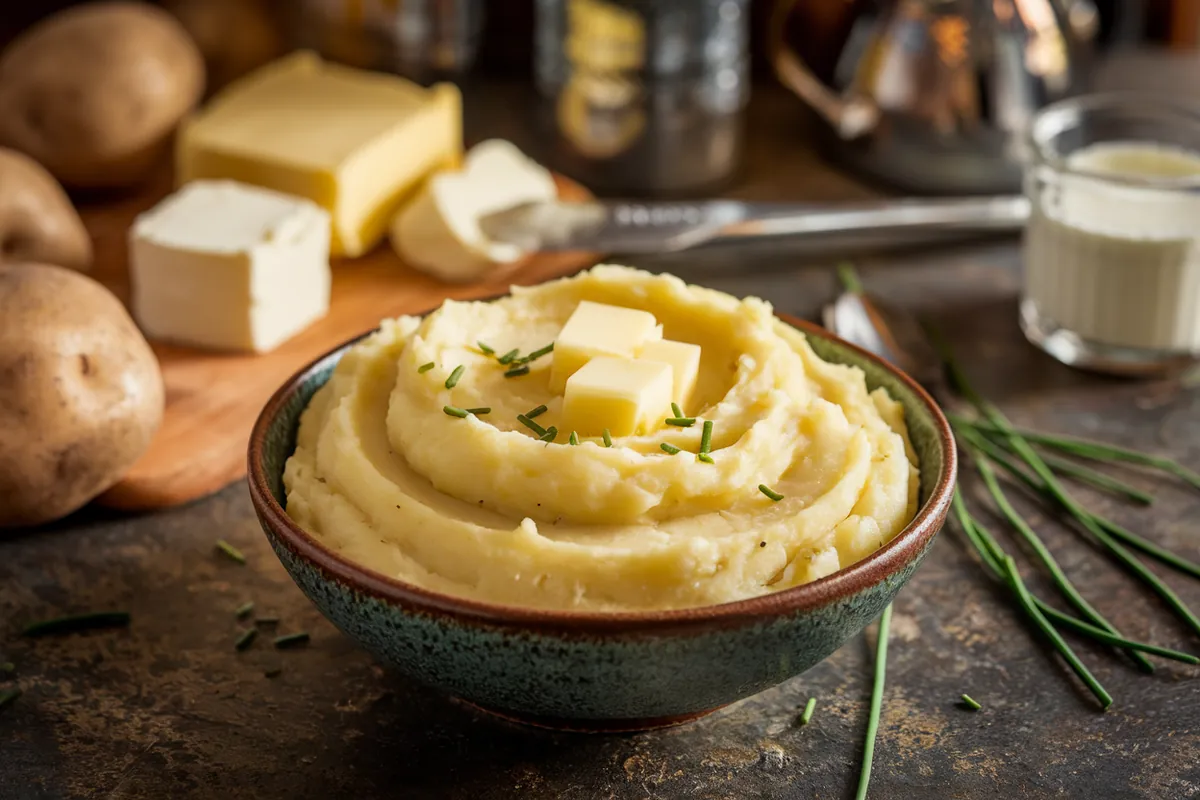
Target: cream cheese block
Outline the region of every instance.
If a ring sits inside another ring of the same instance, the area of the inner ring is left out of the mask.
[[[128,234],[133,313],[148,338],[213,349],[264,352],[274,348],[328,312],[330,295],[330,220],[327,212],[309,200],[230,181],[198,181],[188,184],[136,219]]]
[[[480,229],[479,219],[487,214],[526,202],[553,200],[558,195],[552,173],[524,155],[515,145],[503,140],[488,140],[477,145],[468,152],[462,170],[448,170],[436,173],[408,204],[401,208],[390,227],[393,247],[405,262],[440,279],[455,282],[467,282],[484,278],[496,265],[516,262],[526,253],[514,245],[490,241]]]
[[[427,90],[403,78],[327,63],[311,52],[297,51],[230,84],[180,128],[176,153],[177,179],[181,184],[195,179],[232,179],[308,198],[329,211],[332,219],[332,253],[356,257],[373,247],[386,232],[393,215],[409,193],[433,170],[458,163],[462,154],[461,95],[453,84],[438,84]]]

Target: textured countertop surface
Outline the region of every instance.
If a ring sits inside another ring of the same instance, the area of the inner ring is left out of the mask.
[[[189,506],[138,518],[87,510],[52,527],[0,538],[0,661],[13,660],[23,697],[0,713],[0,799],[67,798],[550,798],[849,798],[857,776],[869,694],[874,628],[804,675],[687,726],[619,737],[560,734],[509,725],[383,670],[321,617],[285,574],[258,528],[243,484]],[[1070,638],[1117,702],[1106,714],[1040,641],[949,526],[896,604],[886,698],[876,754],[873,798],[1186,798],[1200,795],[1200,669],[1162,662],[1154,676],[1139,675],[1124,658]],[[952,338],[981,388],[1019,422],[1047,430],[1090,435],[1168,454],[1200,468],[1200,393],[1173,382],[1124,382],[1083,375],[1060,366],[1025,343],[1016,327],[1017,249],[1013,241],[862,257],[859,266],[869,288],[935,319]],[[763,89],[751,105],[751,154],[737,195],[765,199],[834,200],[867,196],[867,189],[823,165],[808,145],[806,115],[783,93]],[[815,260],[789,245],[726,249],[631,262],[733,293],[765,296],[779,309],[812,318],[835,291],[829,260]],[[1023,506],[1075,582],[1118,627],[1134,637],[1199,653],[1200,642],[1110,560],[1031,507]],[[1200,559],[1200,493],[1135,472],[1122,474],[1159,497],[1151,512],[1086,494],[1089,503],[1192,559]],[[307,649],[233,651],[234,609],[246,600],[281,619],[280,632],[311,631]],[[24,641],[17,636],[25,622],[64,613],[110,608],[130,610],[130,629]],[[467,123],[472,134],[521,137],[513,114],[472,114]],[[1200,582],[1155,567],[1185,600],[1200,609]],[[213,553],[220,536],[248,554],[245,567]],[[799,714],[810,695],[819,700],[811,725],[799,726]],[[985,705],[977,714],[956,706],[965,691]],[[974,482],[966,483],[977,509],[987,514]]]

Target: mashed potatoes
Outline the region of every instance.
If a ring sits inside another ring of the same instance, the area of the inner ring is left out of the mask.
[[[496,603],[559,609],[624,610],[676,608],[720,603],[773,592],[825,576],[872,553],[906,526],[916,512],[918,474],[901,407],[881,390],[868,393],[861,370],[822,361],[812,352],[803,334],[775,319],[769,304],[687,285],[675,278],[602,265],[580,276],[521,290],[495,302],[448,302],[425,318],[404,317],[385,322],[378,332],[349,350],[302,416],[296,450],[286,466],[287,511],[294,520],[337,552],[375,571],[434,591]],[[532,361],[528,374],[507,377],[495,354],[534,351],[553,341],[581,299],[651,311],[669,338],[702,346],[700,377],[685,413],[713,422],[711,464],[697,459],[702,427],[660,427],[605,444],[599,439],[542,441],[516,417],[542,404],[549,409],[535,420],[541,427],[561,426],[562,397],[549,391],[550,356]],[[445,406],[491,410],[458,418],[444,412]],[[466,367],[454,388],[446,389],[447,378],[458,364]],[[761,483],[783,498],[777,502],[758,489]]]

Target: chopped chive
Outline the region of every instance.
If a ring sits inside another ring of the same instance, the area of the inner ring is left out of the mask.
[[[278,617],[257,617],[254,621],[256,625],[275,625],[279,624],[280,620]]]
[[[671,444],[665,442],[660,444],[660,449],[669,454],[674,455],[680,453],[681,449]]]
[[[711,452],[711,441],[714,424],[712,420],[705,420],[703,423],[700,446],[699,450],[700,454],[707,454]]]
[[[517,377],[529,374],[530,370],[529,366],[518,366],[520,367],[515,367],[504,372],[504,377],[509,378]]]
[[[546,405],[542,404],[529,411],[524,415],[526,418],[531,420],[544,413],[548,410]]]
[[[282,674],[282,668],[277,667],[264,670],[264,677],[269,678],[273,678],[277,677]]]
[[[709,453],[699,453],[697,456],[697,460],[704,463],[711,464],[715,463],[712,457]]]
[[[602,438],[605,447],[611,448],[613,445],[611,434],[609,428],[604,428],[602,432]]]
[[[531,430],[539,437],[543,436],[547,430],[535,422],[527,415],[518,415],[517,420],[523,425]]]
[[[555,344],[551,343],[530,353],[521,359],[521,363],[528,364],[552,352]]]
[[[0,674],[9,675],[13,674],[16,670],[16,665],[12,662],[4,662],[0,664]]]
[[[497,361],[502,365],[508,365],[518,356],[519,350],[515,348],[498,357]]]
[[[460,364],[461,365],[456,366],[444,383],[445,389],[453,389],[458,383],[465,371],[465,366]]]
[[[697,419],[693,418],[669,418],[665,420],[665,424],[680,427],[690,427],[694,425]]]
[[[423,364],[417,368],[418,374],[423,374],[435,368],[436,365],[435,362],[428,362]]]
[[[470,408],[466,409],[467,414],[477,415],[475,416],[488,414],[492,411],[490,407],[477,407],[475,408]]]
[[[760,484],[758,487],[759,491],[775,502],[779,502],[780,500],[785,499],[783,495],[776,492],[764,484]]]
[[[99,612],[77,615],[66,616],[40,621],[29,625],[22,631],[22,635],[32,637],[94,629],[124,627],[129,625],[132,616],[127,612]]]
[[[309,633],[305,632],[300,632],[277,637],[273,641],[274,648],[282,649],[304,645],[309,641],[310,637]]]
[[[558,430],[555,426],[551,426],[545,430],[544,434],[539,437],[539,440],[550,443],[554,442],[558,434]]]
[[[0,709],[3,709],[10,705],[21,696],[21,690],[17,688],[13,688],[0,693]]]
[[[680,406],[676,403],[672,401],[671,407],[673,414],[675,418],[684,418],[684,415]]]
[[[468,411],[464,409],[455,406],[447,405],[443,407],[443,412],[447,415],[460,418],[464,418],[468,416]]]
[[[495,352],[494,349],[489,346],[481,341],[477,341],[477,345],[481,352],[487,355],[494,355]]]
[[[246,559],[243,553],[238,549],[223,539],[218,539],[215,543],[216,549],[232,560],[242,565],[246,564]]]
[[[817,704],[817,701],[815,697],[810,697],[807,702],[804,710],[800,719],[800,725],[807,725],[811,720]]]
[[[576,432],[572,431],[570,435],[568,440],[570,445],[578,445],[579,443],[578,437]]]
[[[970,696],[965,693],[961,695],[961,700],[964,706],[973,711],[977,711],[982,709],[982,705]]]
[[[893,605],[889,604],[884,610],[879,622],[876,651],[875,670],[867,727],[864,740],[863,761],[855,800],[866,800],[871,773],[876,738],[879,725],[883,693],[885,687],[888,643]]]
[[[235,616],[239,619],[243,618],[252,613],[255,605],[253,601],[249,601],[235,609]]]
[[[243,651],[251,645],[258,635],[258,630],[254,627],[244,629],[235,642],[234,646],[237,651]]]

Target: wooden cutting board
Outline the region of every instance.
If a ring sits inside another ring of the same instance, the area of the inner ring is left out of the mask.
[[[272,352],[261,355],[231,354],[153,343],[165,381],[166,405],[162,424],[149,448],[124,478],[96,501],[103,505],[128,510],[150,510],[185,503],[205,496],[245,476],[247,437],[261,407],[280,384],[305,364],[345,340],[374,328],[384,318],[431,309],[447,298],[464,299],[500,294],[513,284],[527,285],[570,274],[595,263],[596,255],[583,253],[538,254],[481,284],[448,285],[404,265],[385,242],[368,255],[354,260],[334,260],[330,314]],[[171,190],[170,176],[164,175],[145,191],[135,196],[79,201],[80,212],[94,240],[96,256],[92,275],[127,302],[129,294],[125,233],[136,215],[152,206]],[[591,197],[582,186],[558,177],[560,198],[577,201]]]

